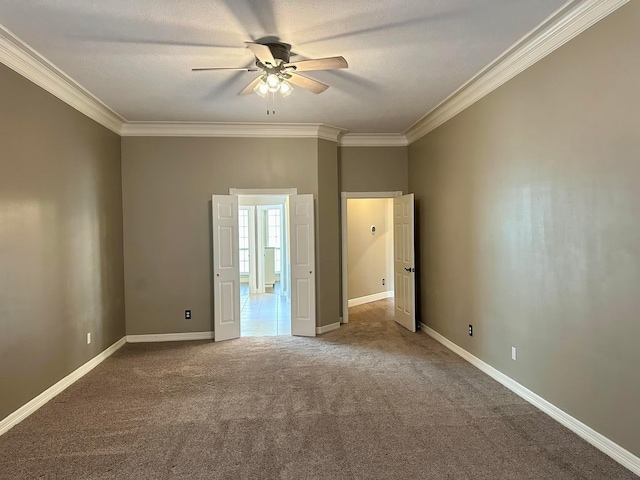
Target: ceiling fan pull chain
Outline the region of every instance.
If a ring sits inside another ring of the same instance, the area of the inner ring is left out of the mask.
[[[271,105],[275,103],[275,93],[271,93],[271,97],[268,93],[266,97],[267,103],[267,115],[274,115],[276,114],[275,109],[273,105]]]

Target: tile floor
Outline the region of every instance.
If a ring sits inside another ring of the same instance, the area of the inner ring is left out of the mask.
[[[290,305],[285,296],[281,295],[280,285],[277,282],[273,289],[267,288],[267,293],[263,294],[249,294],[249,287],[246,283],[241,285],[240,299],[241,307],[241,337],[287,335],[291,335],[290,318]]]

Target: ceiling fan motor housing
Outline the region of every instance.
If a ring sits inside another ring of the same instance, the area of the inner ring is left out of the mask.
[[[269,47],[272,53],[273,57],[277,60],[281,60],[281,64],[289,63],[290,55],[291,45],[286,44],[282,43],[266,43],[265,46]],[[256,60],[256,66],[262,69],[269,70],[269,67],[263,64],[260,60]]]

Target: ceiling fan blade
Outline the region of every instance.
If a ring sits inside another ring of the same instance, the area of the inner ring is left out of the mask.
[[[329,88],[329,86],[325,84],[307,77],[294,73],[290,73],[291,78],[288,79],[289,82],[294,85],[303,88],[312,92],[318,94],[323,92]]]
[[[348,62],[341,56],[340,56],[326,58],[305,60],[302,61],[285,64],[285,68],[293,68],[295,72],[307,71],[330,70],[348,68]]]
[[[247,47],[252,50],[254,54],[263,64],[268,65],[277,66],[276,60],[274,58],[270,48],[268,46],[256,43],[250,42],[246,42]]]
[[[214,71],[218,70],[235,71],[241,71],[252,72],[261,71],[257,68],[237,68],[229,67],[231,68],[221,67],[213,67],[209,68],[193,68],[192,71]]]
[[[262,79],[262,76],[258,76],[237,94],[240,95],[247,95],[253,93],[254,89]]]

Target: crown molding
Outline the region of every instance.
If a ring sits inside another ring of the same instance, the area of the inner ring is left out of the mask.
[[[559,9],[497,58],[404,132],[410,144],[437,128],[517,75],[554,51],[578,35],[628,2],[630,0],[572,0]]]
[[[18,73],[85,115],[114,132],[119,133],[126,120],[115,112],[48,60],[37,52],[9,30],[0,24],[0,62]]]
[[[269,138],[319,138],[336,142],[338,138],[345,130],[340,128],[322,124],[278,124],[256,123],[225,123],[203,122],[126,122],[119,133],[123,136],[163,136],[186,137],[216,137]]]
[[[318,138],[334,142],[338,142],[339,138],[348,130],[342,128],[324,124],[320,124],[318,130]]]
[[[346,133],[340,139],[340,146],[345,147],[403,147],[408,145],[407,137],[403,134],[352,134]]]

